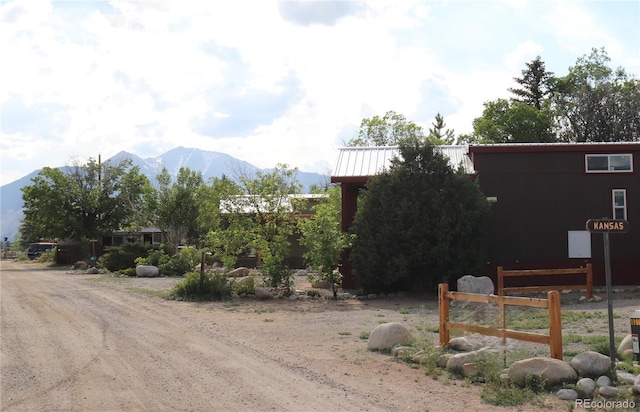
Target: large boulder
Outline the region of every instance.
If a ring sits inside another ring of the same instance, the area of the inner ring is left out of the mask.
[[[457,292],[474,293],[488,295],[493,294],[495,289],[494,285],[492,281],[489,277],[485,276],[478,277],[470,275],[465,275],[457,280]]]
[[[398,345],[406,345],[410,343],[412,337],[408,328],[397,322],[387,323],[376,326],[370,334],[368,341],[368,350],[373,351],[389,351]]]
[[[149,265],[141,265],[136,267],[136,276],[139,277],[158,277],[159,275],[159,271],[158,267]]]
[[[597,377],[605,374],[611,370],[611,361],[609,357],[594,351],[586,351],[575,356],[571,361],[571,367],[582,377]]]
[[[524,387],[527,381],[528,377],[532,377],[548,385],[560,384],[566,382],[575,382],[577,378],[577,373],[569,364],[561,360],[547,357],[537,357],[514,362],[508,369],[508,376],[510,380],[519,386]]]

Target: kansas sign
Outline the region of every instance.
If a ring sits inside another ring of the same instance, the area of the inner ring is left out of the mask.
[[[628,221],[619,219],[611,220],[613,219],[589,219],[586,223],[586,228],[589,232],[594,233],[626,233],[629,229],[629,225]]]

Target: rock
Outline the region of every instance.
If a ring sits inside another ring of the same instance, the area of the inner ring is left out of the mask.
[[[72,265],[72,269],[75,270],[85,270],[88,268],[88,264],[86,262],[82,261],[77,261]]]
[[[581,378],[576,384],[577,389],[588,398],[591,398],[596,387],[596,384],[594,380],[590,378]]]
[[[494,285],[492,281],[489,277],[485,276],[477,277],[470,275],[465,275],[457,280],[457,291],[460,292],[471,293],[475,293],[487,295],[493,294],[495,289]]]
[[[250,271],[248,268],[244,267],[239,267],[237,268],[232,270],[227,273],[228,278],[229,277],[243,277],[248,276]]]
[[[293,294],[289,296],[289,300],[290,300],[294,301],[298,299],[298,295],[294,294]]]
[[[603,386],[598,389],[598,393],[602,396],[610,398],[611,397],[615,397],[618,395],[619,391],[620,390],[616,387],[608,386]]]
[[[571,365],[581,377],[593,377],[606,374],[611,368],[611,361],[609,357],[594,351],[586,351],[575,356],[571,361]]]
[[[407,345],[410,341],[412,336],[408,328],[397,322],[393,322],[389,323],[381,324],[374,328],[369,337],[367,349],[371,351],[389,351],[394,347],[398,345]]]
[[[480,360],[491,359],[495,357],[496,351],[495,349],[486,348],[482,348],[475,351],[456,354],[451,356],[447,361],[446,365],[446,369],[450,372],[458,374],[463,374],[464,370],[464,363],[472,363],[476,362]]]
[[[97,274],[99,273],[99,269],[96,267],[89,267],[85,272],[85,274]]]
[[[633,352],[633,349],[626,349],[621,353],[621,357],[625,360],[630,361],[636,360],[637,355]]]
[[[373,293],[367,295],[367,299],[377,299],[378,297],[378,295]]]
[[[306,276],[308,272],[307,271],[303,269],[300,269],[295,272],[295,276]]]
[[[458,351],[468,352],[472,351],[476,351],[484,346],[484,341],[480,339],[474,338],[475,335],[468,335],[470,336],[465,336],[454,338],[449,341],[449,348]]]
[[[477,363],[466,363],[464,364],[463,365],[463,373],[462,373],[465,378],[475,378],[483,375],[483,371],[482,370],[478,365]]]
[[[257,299],[263,300],[267,300],[274,299],[275,297],[271,291],[267,288],[261,287],[256,287],[254,291],[254,294]]]
[[[437,360],[437,366],[443,369],[446,368],[447,363],[449,359],[454,355],[449,353],[445,353],[441,355],[440,355]]]
[[[628,333],[623,339],[620,344],[618,348],[618,353],[624,353],[626,350],[631,349],[632,351],[632,335]]]
[[[141,265],[136,267],[136,276],[139,277],[158,277],[159,275],[159,271],[158,267],[149,265]]]
[[[588,302],[599,302],[603,300],[603,298],[599,296],[595,296],[595,294],[592,298],[588,299]]]
[[[569,389],[562,389],[558,391],[557,395],[560,400],[567,400],[567,401],[571,400],[575,400],[578,398],[578,394],[575,390]]]
[[[625,371],[617,370],[616,375],[618,383],[633,385],[634,384],[637,377],[637,376],[631,373]]]
[[[508,372],[510,380],[519,386],[524,387],[526,383],[527,376],[531,376],[543,382],[547,385],[552,385],[575,381],[577,378],[577,373],[569,364],[561,360],[547,357],[537,357],[514,362],[509,368]]]
[[[640,393],[640,375],[638,375],[638,376],[635,380],[633,384],[633,388],[636,393]]]
[[[611,380],[608,376],[604,375],[599,377],[598,377],[596,381],[596,385],[599,387],[606,386],[610,386],[611,382]]]
[[[392,354],[394,357],[403,357],[406,352],[407,354],[410,350],[411,352],[411,347],[405,346],[398,346],[394,348],[393,347]],[[415,354],[414,355],[414,356],[419,354],[423,352],[421,351]]]

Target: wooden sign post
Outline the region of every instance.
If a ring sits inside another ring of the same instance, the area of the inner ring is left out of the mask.
[[[603,238],[604,250],[605,270],[608,310],[609,340],[612,378],[616,380],[615,367],[615,347],[613,317],[612,292],[611,283],[611,267],[610,256],[609,233],[626,233],[629,229],[629,225],[628,221],[619,219],[612,219],[604,218],[602,219],[589,219],[586,223],[586,229],[591,233],[603,233]]]

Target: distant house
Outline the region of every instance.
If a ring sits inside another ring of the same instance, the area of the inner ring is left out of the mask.
[[[640,229],[633,224],[640,221],[640,175],[637,170],[640,164],[640,142],[628,143],[507,144],[436,147],[448,158],[453,167],[461,167],[478,182],[481,190],[493,204],[488,230],[488,261],[485,273],[495,279],[497,265],[508,269],[578,267],[590,261],[594,267],[594,283],[604,285],[604,272],[602,235],[588,233],[585,226],[586,220],[593,218],[623,218],[630,222],[631,229],[628,233],[610,235],[613,284],[638,284],[640,275]],[[340,184],[342,189],[342,230],[347,231],[353,222],[356,211],[358,193],[370,178],[388,168],[391,159],[399,154],[396,147],[339,148],[338,158],[331,177],[331,182]],[[355,288],[358,280],[353,276],[346,252],[342,259],[343,287]]]

